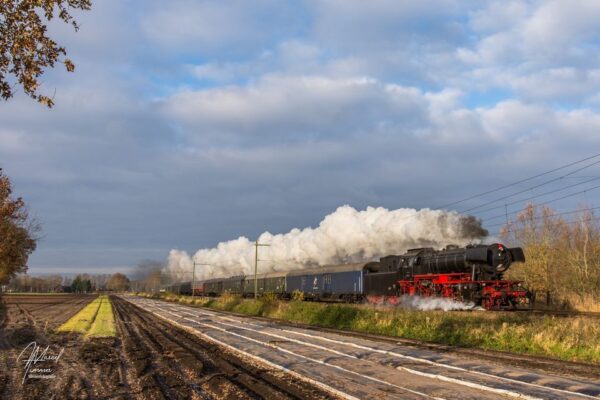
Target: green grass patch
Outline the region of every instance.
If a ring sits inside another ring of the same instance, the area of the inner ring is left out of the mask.
[[[103,298],[97,311],[96,316],[91,326],[86,335],[88,337],[116,337],[116,329],[112,307],[111,303],[108,296],[100,296]]]
[[[111,303],[107,295],[102,295],[91,302],[70,319],[58,328],[56,332],[75,332],[86,335],[86,337],[116,337],[116,331]]]
[[[187,304],[248,315],[267,317],[291,322],[426,341],[436,343],[550,357],[563,360],[600,363],[600,323],[597,318],[580,316],[572,317],[560,317],[526,313],[479,311],[429,311],[409,310],[396,307],[379,307],[368,305],[334,304],[299,301],[280,301],[272,299],[243,299],[238,296],[225,296],[218,298],[196,298],[192,301],[191,297],[160,293],[151,297]]]

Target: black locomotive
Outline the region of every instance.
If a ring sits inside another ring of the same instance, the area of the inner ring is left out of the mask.
[[[529,293],[521,287],[521,282],[502,279],[504,274],[514,262],[525,262],[525,257],[522,248],[508,248],[501,244],[497,243],[489,245],[478,245],[465,247],[449,246],[445,249],[437,251],[432,248],[412,249],[400,256],[388,256],[380,259],[381,268],[379,273],[386,271],[396,274],[394,285],[386,291],[373,286],[372,295],[390,295],[390,291],[395,291],[397,295],[439,296],[462,301],[470,301],[489,309],[513,309],[529,304]]]

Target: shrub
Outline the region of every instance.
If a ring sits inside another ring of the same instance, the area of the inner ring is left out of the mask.
[[[267,304],[271,304],[274,303],[278,301],[278,295],[272,292],[266,292],[261,296],[261,300],[265,303]]]
[[[292,293],[292,300],[295,301],[303,301],[304,299],[304,294],[302,291],[295,289]]]

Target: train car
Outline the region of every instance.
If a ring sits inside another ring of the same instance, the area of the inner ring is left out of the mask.
[[[272,272],[268,273],[259,274],[256,276],[257,284],[257,291],[258,295],[262,295],[266,293],[272,293],[280,297],[287,297],[286,293],[287,289],[287,279],[288,272]],[[246,275],[244,282],[244,286],[243,295],[246,297],[254,297],[254,275]]]
[[[177,289],[177,293],[183,295],[191,295],[192,293],[191,282],[183,282],[181,283],[176,285]]]
[[[215,279],[210,279],[202,281],[203,287],[203,295],[213,297],[222,295],[223,289],[223,278],[213,278]]]
[[[222,289],[221,293],[226,292],[233,294],[243,294],[244,290],[245,277],[242,275],[222,279]]]
[[[293,271],[289,272],[287,276],[287,293],[290,294],[297,290],[303,293],[306,299],[314,299],[319,300],[323,299],[358,300],[363,297],[363,276],[371,270],[375,270],[378,266],[378,262],[368,262],[321,267],[312,269]]]
[[[204,294],[204,282],[202,281],[196,281],[193,283],[193,287],[192,289],[195,296],[203,296]]]

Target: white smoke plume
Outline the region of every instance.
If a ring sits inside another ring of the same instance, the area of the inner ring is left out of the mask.
[[[400,254],[411,248],[420,247],[442,248],[449,244],[462,246],[472,243],[478,243],[488,234],[476,218],[451,211],[424,209],[418,210],[406,208],[391,210],[381,207],[370,207],[359,211],[345,204],[325,217],[316,228],[293,229],[287,233],[274,235],[266,231],[258,237],[259,243],[269,244],[270,247],[259,247],[259,260],[259,273],[282,271],[343,263],[369,261],[385,255]],[[237,239],[220,243],[214,248],[198,250],[193,256],[197,263],[207,264],[197,268],[196,279],[253,274],[255,253],[254,242],[244,236]],[[166,270],[175,280],[191,280],[192,259],[186,252],[174,249],[170,252]]]

